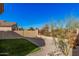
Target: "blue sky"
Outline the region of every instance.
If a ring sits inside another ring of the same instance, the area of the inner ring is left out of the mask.
[[[9,21],[12,22],[17,22],[17,24],[25,28],[34,27],[38,27],[39,28],[43,26],[45,24],[50,24],[51,22],[52,21],[59,22],[60,19],[63,23],[64,25],[65,19],[66,18],[67,18],[72,14],[75,16],[73,17],[79,18],[79,4],[54,4],[56,3],[45,4],[39,3],[41,4],[35,4],[31,3],[33,4],[27,3],[23,3],[25,4],[19,3],[12,3],[8,4],[9,3],[5,4],[4,5],[4,9],[5,9],[3,14],[0,15],[0,19],[3,20]]]

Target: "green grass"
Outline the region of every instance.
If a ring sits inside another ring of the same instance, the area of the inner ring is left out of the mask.
[[[3,40],[0,40],[0,54],[1,56],[3,52],[3,55],[14,56],[23,56],[28,54],[32,52],[34,52],[40,49],[39,48],[39,47],[32,43],[24,39],[7,39]],[[4,53],[9,53],[7,54]]]

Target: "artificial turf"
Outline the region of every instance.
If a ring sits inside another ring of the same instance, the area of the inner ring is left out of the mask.
[[[0,56],[3,56],[1,55],[6,56],[23,56],[28,54],[36,50],[39,50],[39,47],[25,39],[4,39],[0,40]]]

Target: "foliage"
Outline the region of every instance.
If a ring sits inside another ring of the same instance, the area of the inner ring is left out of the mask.
[[[67,45],[63,40],[59,40],[59,47],[65,55],[68,55]]]
[[[20,30],[24,30],[23,27],[19,27],[18,29]]]
[[[66,38],[64,37],[65,35],[65,30],[64,29],[61,21],[58,22],[58,23],[54,25],[55,24],[50,25],[53,26],[51,28],[52,36],[55,37],[62,38]]]
[[[31,31],[36,30],[32,27],[31,27],[27,30],[33,30]]]
[[[70,19],[66,25],[66,28],[71,30],[75,30],[75,29],[79,28],[79,20],[75,19]]]
[[[42,34],[43,35],[50,36],[49,27],[47,24],[40,30],[41,35]]]
[[[53,35],[51,36],[56,37],[60,39],[63,39],[63,41],[61,41],[57,40],[59,41],[59,45],[60,45],[62,49],[62,51],[63,49],[66,54],[68,54],[68,49],[67,51],[66,47],[64,47],[66,42],[63,43],[64,39],[68,39],[68,43],[71,49],[72,48],[76,46],[76,40],[77,34],[77,30],[79,27],[79,21],[77,20],[71,19],[66,23],[65,28],[63,28],[64,24],[62,26],[62,23],[59,23],[55,25],[55,26],[58,25],[58,27],[54,27],[54,26],[51,28],[52,32],[51,30],[52,34]],[[65,51],[66,51],[67,52],[65,52]]]

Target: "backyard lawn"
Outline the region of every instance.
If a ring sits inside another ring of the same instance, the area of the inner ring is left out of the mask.
[[[4,55],[11,56],[23,56],[28,54],[32,52],[34,52],[40,49],[39,48],[39,47],[32,43],[24,39],[5,39],[3,40],[4,39],[0,40],[0,56]]]

